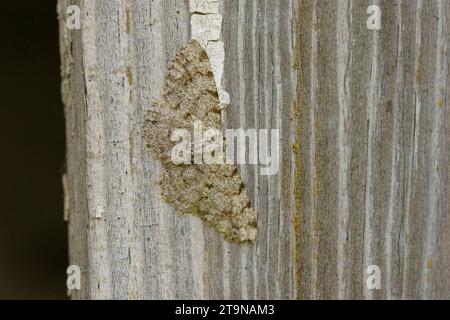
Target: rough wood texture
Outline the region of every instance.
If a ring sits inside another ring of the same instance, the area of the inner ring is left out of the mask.
[[[190,40],[188,2],[175,0],[143,1],[91,1],[79,1],[82,13],[82,29],[70,31],[61,26],[63,69],[63,94],[66,107],[68,146],[68,170],[70,250],[70,264],[79,264],[83,271],[82,291],[74,291],[74,298],[218,298],[294,298],[293,263],[294,247],[292,193],[285,191],[292,189],[291,151],[288,144],[284,145],[282,174],[268,178],[257,176],[257,168],[242,168],[243,176],[255,205],[260,225],[256,244],[234,244],[227,242],[214,230],[195,217],[175,215],[172,207],[162,200],[157,186],[160,164],[151,157],[142,140],[143,110],[161,97],[167,67],[174,56]],[[227,57],[226,91],[232,92],[232,104],[229,108],[229,127],[269,128],[285,126],[283,140],[290,138],[292,98],[295,89],[291,66],[293,61],[292,34],[292,2],[286,1],[281,4],[225,1],[221,9],[224,19],[224,39]],[[60,1],[60,15],[63,19],[67,1]],[[291,79],[285,84],[280,82],[282,76]],[[102,218],[95,218],[97,210],[102,213]],[[287,58],[285,66],[279,62]]]
[[[449,2],[444,0],[428,1],[375,1],[380,6],[382,14],[382,30],[373,31],[366,28],[366,8],[374,1],[301,1],[297,29],[299,56],[299,101],[301,154],[299,161],[301,168],[299,187],[301,191],[301,235],[299,265],[300,277],[299,298],[450,298],[450,293],[449,174],[450,146],[448,101],[449,59]],[[382,284],[381,290],[366,290],[366,267],[377,264],[381,268]]]
[[[235,244],[227,242],[214,230],[195,217],[175,215],[172,207],[163,201],[157,188],[160,165],[151,155],[142,141],[143,110],[161,97],[166,72],[172,58],[190,39],[188,1],[172,0],[59,0],[62,70],[62,93],[65,106],[67,134],[66,216],[69,220],[70,263],[82,268],[82,290],[72,292],[72,298],[153,299],[294,298],[450,298],[450,238],[449,177],[450,145],[448,101],[450,6],[447,0],[379,1],[382,13],[382,30],[368,30],[366,9],[374,1],[259,0],[220,0],[220,12],[223,17],[222,38],[226,49],[222,88],[230,94],[231,103],[223,114],[228,128],[278,128],[280,132],[280,172],[273,176],[260,176],[258,166],[243,165],[240,171],[257,216],[258,230],[256,244]],[[64,27],[65,9],[69,3],[81,5],[82,30],[68,30]],[[366,290],[366,268],[370,265],[381,266],[382,290]]]

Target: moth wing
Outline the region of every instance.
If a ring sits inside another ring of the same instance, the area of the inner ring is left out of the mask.
[[[171,159],[171,152],[179,141],[170,141],[174,129],[183,129],[189,132],[193,143],[194,121],[202,122],[203,131],[210,128],[221,129],[220,104],[214,77],[207,54],[197,41],[193,40],[175,56],[167,74],[163,96],[161,100],[155,103],[147,110],[144,129],[144,136],[151,151],[162,162],[162,170],[160,183],[162,195],[168,202],[172,203],[179,212],[184,213],[196,214],[208,222],[231,241],[254,241],[256,237],[256,218],[242,180],[237,169],[234,165],[182,164],[175,164]],[[193,164],[193,147],[192,144],[190,157]]]

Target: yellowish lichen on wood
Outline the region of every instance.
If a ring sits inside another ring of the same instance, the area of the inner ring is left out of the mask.
[[[417,70],[416,69],[417,74],[416,76],[418,81],[420,82],[423,78],[423,50],[424,52],[422,45],[419,50],[419,54]]]
[[[295,40],[295,56],[293,68],[298,71],[298,89],[299,93],[296,102],[294,103],[295,137],[293,147],[295,163],[295,173],[294,192],[295,202],[294,225],[295,240],[296,244],[294,248],[295,252],[296,274],[295,279],[297,286],[297,299],[302,299],[302,293],[300,289],[302,264],[301,240],[302,198],[302,174],[301,151],[301,137],[302,101],[304,86],[304,76],[302,70],[302,41],[300,29],[301,29],[301,17],[298,17],[296,25],[297,33],[296,31],[297,36]],[[302,10],[298,10],[298,12],[302,12]]]
[[[130,33],[131,31],[131,14],[129,9],[126,9],[126,33]]]

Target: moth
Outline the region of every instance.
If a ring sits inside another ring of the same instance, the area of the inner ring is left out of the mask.
[[[162,197],[168,202],[172,204],[179,214],[193,214],[198,216],[224,235],[227,240],[238,242],[254,241],[256,237],[256,221],[255,214],[242,179],[236,166],[231,164],[216,164],[176,163],[171,159],[172,151],[177,142],[172,139],[173,129],[182,129],[194,134],[194,123],[201,121],[203,129],[214,128],[222,131],[219,96],[208,56],[200,44],[195,40],[191,40],[174,58],[168,70],[165,81],[164,89],[161,99],[153,104],[147,109],[145,114],[143,135],[147,146],[155,158],[159,159],[162,165],[161,176],[159,181]],[[194,159],[195,150],[189,155]]]

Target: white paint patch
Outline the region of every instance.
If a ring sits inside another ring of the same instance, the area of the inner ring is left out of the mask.
[[[96,208],[95,214],[95,218],[97,219],[101,219],[104,213],[104,209],[103,206],[99,205]]]
[[[223,42],[220,40],[221,36],[222,22],[222,16],[219,12],[219,0],[189,0],[189,9],[191,14],[191,18],[190,22],[191,26],[191,37],[199,42],[203,47],[207,53],[210,61],[214,76],[219,96],[220,103],[222,108],[226,107],[231,102],[228,93],[223,89],[221,84],[224,66],[225,54]]]
[[[189,1],[189,9],[191,13],[207,14],[212,13],[219,13],[219,0],[193,0]]]

